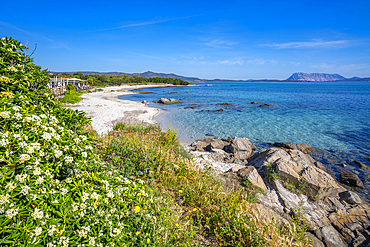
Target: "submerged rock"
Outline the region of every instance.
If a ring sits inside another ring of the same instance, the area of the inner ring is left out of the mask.
[[[154,101],[154,103],[170,104],[181,103],[182,103],[181,99],[177,99],[165,98],[161,98],[157,101]]]
[[[255,101],[251,102],[251,104],[257,104],[261,107],[266,107],[275,106],[272,104],[263,103],[259,102],[253,102]]]
[[[344,173],[341,173],[340,176],[340,181],[345,184],[353,186],[361,187],[365,187],[364,186],[362,182],[358,177],[356,174],[348,172]]]
[[[287,149],[291,149],[294,150],[294,149],[302,151],[303,153],[307,153],[318,152],[319,150],[306,143],[299,144],[295,144],[290,142],[276,142],[272,144],[273,146]]]
[[[273,104],[262,104],[258,107],[268,107],[275,106]]]
[[[273,146],[282,148],[291,149],[298,149],[297,145],[293,143],[289,142],[276,142],[272,144],[274,145]]]
[[[369,167],[365,164],[359,161],[355,160],[353,162],[361,168],[367,168]]]

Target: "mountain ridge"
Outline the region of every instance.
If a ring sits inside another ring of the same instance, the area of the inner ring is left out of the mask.
[[[190,82],[217,82],[221,81],[238,82],[274,82],[272,81],[281,82],[322,82],[345,81],[370,81],[370,77],[362,78],[358,77],[346,78],[338,74],[316,73],[307,73],[299,72],[293,73],[290,77],[285,80],[273,79],[245,79],[241,80],[229,79],[201,79],[197,77],[189,77],[185,76],[177,75],[173,73],[160,73],[149,71],[138,73],[111,72],[83,71],[78,71],[85,75],[93,74],[104,75],[124,75],[126,74],[130,76],[137,75],[146,78],[160,77],[169,78],[179,79]],[[79,73],[77,72],[50,72],[60,74],[64,73],[68,74]]]

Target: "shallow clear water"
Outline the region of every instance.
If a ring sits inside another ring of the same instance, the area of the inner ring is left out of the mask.
[[[186,144],[212,134],[215,138],[240,137],[247,137],[257,146],[266,147],[266,143],[279,142],[307,143],[326,152],[323,156],[315,157],[330,167],[336,176],[342,171],[356,172],[368,188],[370,185],[368,169],[359,169],[351,161],[356,159],[370,166],[370,161],[363,158],[370,156],[370,82],[293,83],[234,83],[223,82],[212,84],[212,86],[178,87],[140,89],[135,92],[146,91],[154,94],[137,94],[121,97],[125,99],[139,101],[146,100],[151,102],[162,97],[183,99],[184,103],[171,105],[150,104],[149,106],[160,108],[162,113],[156,119],[164,129],[171,125],[176,129],[180,140]],[[252,100],[275,105],[271,107],[261,107],[251,104]],[[359,191],[369,199],[368,189]],[[348,164],[346,168],[340,167],[341,162]],[[225,102],[232,103],[228,106],[220,104]],[[183,109],[194,105],[195,108]],[[218,112],[218,108],[224,111]]]

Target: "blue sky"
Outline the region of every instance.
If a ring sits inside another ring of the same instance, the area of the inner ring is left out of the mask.
[[[36,64],[53,71],[118,71],[127,73],[153,71],[205,78],[253,79],[266,78],[285,79],[295,72],[318,73],[338,73],[346,77],[358,76],[363,77],[370,77],[370,1],[313,0],[307,1],[275,1],[201,1],[68,1],[24,1],[2,1],[2,12],[0,16],[0,37],[10,36],[28,45],[32,49],[37,42],[37,49],[33,57]]]

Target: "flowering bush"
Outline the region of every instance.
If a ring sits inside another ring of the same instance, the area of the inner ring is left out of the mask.
[[[56,101],[45,85],[45,73],[39,70],[24,53],[25,47],[15,40],[3,38],[0,43],[0,206],[0,245],[19,246],[146,246],[154,244],[163,246],[171,242],[163,243],[166,235],[175,235],[176,226],[169,227],[167,218],[172,216],[170,206],[160,206],[160,201],[153,190],[144,185],[143,181],[126,178],[120,171],[101,162],[93,147],[96,141],[83,130],[82,125],[90,122],[83,113],[65,109]],[[165,227],[158,228],[158,224]]]

